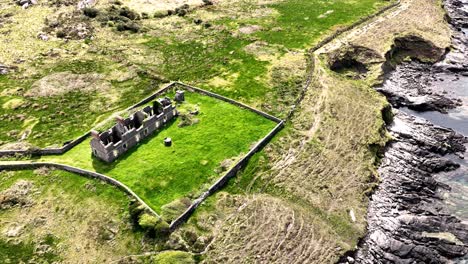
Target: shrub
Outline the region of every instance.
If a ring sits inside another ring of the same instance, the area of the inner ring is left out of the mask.
[[[134,33],[136,33],[140,30],[140,26],[137,24],[133,22],[129,22],[125,23],[118,23],[116,28],[117,28],[118,31],[130,31]]]
[[[124,7],[120,9],[119,14],[121,16],[129,18],[131,20],[136,20],[140,19],[140,18],[139,14],[134,11],[131,10],[125,7]]]
[[[177,12],[177,15],[182,17],[186,15],[187,14],[187,10],[183,9],[179,9]]]
[[[145,229],[146,230],[154,229],[154,226],[158,223],[159,219],[154,216],[150,215],[146,213],[142,213],[144,214],[141,214],[139,219],[138,222],[141,228]]]
[[[129,205],[129,211],[130,217],[133,223],[138,224],[140,216],[144,211],[145,210],[144,206],[135,200],[132,200]]]
[[[168,223],[160,218],[154,216],[147,213],[144,213],[140,215],[138,222],[138,223],[141,228],[146,231],[147,234],[151,237],[157,237],[164,236],[168,235],[170,231],[170,227]]]
[[[58,30],[56,33],[56,37],[61,38],[65,38],[66,37],[66,33],[62,30]]]
[[[190,207],[191,203],[190,199],[186,198],[180,198],[162,206],[161,209],[161,215],[163,219],[169,222],[172,221],[178,217],[186,210]]]
[[[163,219],[158,219],[160,220],[154,227],[154,229],[156,236],[167,236],[170,232],[170,226],[167,222],[162,220]]]
[[[97,17],[98,13],[99,15],[99,10],[95,8],[87,7],[83,9],[83,14],[88,17],[93,18]]]

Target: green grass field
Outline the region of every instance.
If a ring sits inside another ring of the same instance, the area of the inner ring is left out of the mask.
[[[186,102],[179,107],[181,112],[198,108],[200,113],[194,117],[200,121],[190,126],[181,127],[177,126],[181,121],[180,117],[153,136],[144,141],[116,161],[110,164],[105,163],[91,156],[89,140],[82,143],[63,155],[59,156],[43,157],[42,160],[67,164],[101,173],[115,178],[128,186],[158,212],[163,205],[179,198],[196,195],[219,177],[222,172],[216,171],[224,160],[239,156],[246,153],[253,144],[265,136],[276,124],[268,119],[249,111],[216,99],[198,94],[186,92]],[[170,147],[165,147],[162,140],[166,137],[171,137],[174,144]]]

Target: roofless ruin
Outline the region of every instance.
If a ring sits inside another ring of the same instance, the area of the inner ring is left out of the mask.
[[[120,116],[116,117],[117,123],[110,129],[101,133],[94,130],[91,131],[92,139],[90,143],[93,155],[106,162],[112,162],[131,148],[138,144],[142,140],[146,138],[164,126],[168,122],[178,115],[176,107],[167,96],[153,101],[152,106],[147,106],[140,110],[135,112],[129,117],[125,119]],[[180,102],[184,101],[184,91],[177,91],[175,97],[175,101]]]

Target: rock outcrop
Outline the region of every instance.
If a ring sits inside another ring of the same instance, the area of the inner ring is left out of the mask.
[[[379,174],[383,180],[377,191],[373,194],[368,213],[368,233],[361,243],[359,249],[353,259],[359,263],[446,263],[450,259],[461,257],[468,253],[468,225],[445,211],[445,207],[438,191],[449,187],[433,179],[433,174],[442,171],[448,171],[456,169],[459,165],[443,157],[445,154],[465,151],[464,143],[468,142],[466,138],[450,129],[435,126],[424,120],[398,111],[389,129],[395,140],[387,147],[385,156],[379,169]],[[453,236],[457,239],[447,239]]]

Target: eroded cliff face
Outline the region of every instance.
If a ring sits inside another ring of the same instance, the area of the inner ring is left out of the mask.
[[[376,89],[385,95],[393,106],[403,110],[395,110],[394,122],[387,127],[394,140],[386,148],[379,171],[382,182],[371,197],[368,214],[368,233],[359,244],[358,250],[349,256],[343,256],[341,263],[447,263],[461,261],[468,253],[468,222],[462,216],[455,217],[444,199],[444,193],[451,192],[451,187],[438,179],[437,173],[457,170],[460,166],[449,154],[456,154],[460,157],[465,156],[467,139],[463,128],[460,133],[448,128],[437,126],[426,120],[411,114],[419,115],[418,112],[433,111],[446,112],[456,108],[467,109],[467,98],[447,90],[457,84],[466,84],[468,69],[467,39],[468,1],[448,0],[445,5],[453,30],[453,49],[439,62],[433,65],[416,62],[405,63],[397,66],[395,70],[388,74],[383,85]],[[461,113],[459,122],[468,122],[468,115]],[[410,112],[408,108],[417,112]]]

